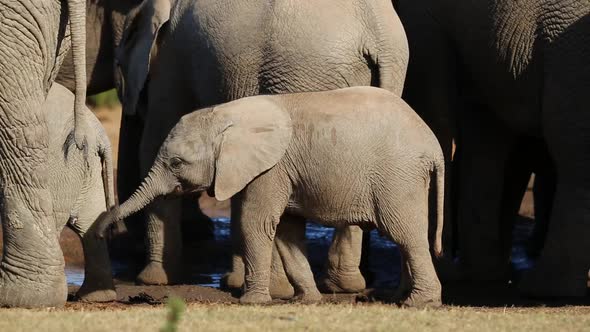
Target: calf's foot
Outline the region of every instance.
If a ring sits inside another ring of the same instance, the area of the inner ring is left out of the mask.
[[[328,271],[325,276],[320,279],[318,286],[321,291],[325,293],[355,293],[360,292],[365,289],[366,286],[364,278],[358,269],[357,270],[348,272]]]
[[[269,293],[252,292],[246,292],[241,296],[239,300],[241,304],[264,304],[269,303],[273,300],[272,299]]]
[[[429,308],[438,307],[442,306],[440,291],[437,295],[426,294],[422,294],[417,292],[412,291],[408,297],[400,303],[400,307],[424,308]]]
[[[307,290],[297,294],[296,295],[292,297],[292,301],[307,304],[311,304],[318,303],[322,301],[322,296],[320,292],[316,289],[314,290]]]
[[[294,296],[295,292],[293,287],[287,278],[284,274],[280,275],[275,275],[273,272],[271,275],[269,291],[272,298],[283,299],[288,299]]]
[[[272,298],[283,299],[289,299],[293,297],[295,293],[294,289],[291,283],[287,277],[281,258],[275,246],[273,250],[271,269],[269,290]]]

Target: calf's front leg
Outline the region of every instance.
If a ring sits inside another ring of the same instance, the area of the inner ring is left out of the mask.
[[[269,290],[270,276],[270,269],[275,232],[280,216],[270,212],[253,205],[254,204],[242,204],[242,211],[241,216],[238,220],[243,241],[243,246],[245,273],[245,289],[243,294],[240,299],[240,303],[247,304],[257,304],[271,302],[271,298]]]
[[[305,231],[305,219],[288,215],[283,215],[280,223],[277,228],[275,243],[280,256],[279,260],[282,260],[287,276],[295,289],[295,299],[305,303],[312,303],[321,301],[322,297],[315,283],[313,274],[306,254]]]
[[[238,238],[241,238],[243,258],[245,269],[245,286],[244,293],[240,299],[240,303],[257,304],[270,302],[271,298],[269,290],[271,261],[276,228],[285,209],[290,195],[287,184],[280,186],[284,182],[276,176],[275,170],[271,170],[267,173],[253,180],[243,191],[232,198],[232,212],[236,212],[233,222],[239,223],[236,228],[239,232]]]

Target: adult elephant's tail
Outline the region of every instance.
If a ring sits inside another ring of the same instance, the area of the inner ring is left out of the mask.
[[[442,238],[444,219],[444,207],[445,185],[445,164],[444,159],[441,151],[440,157],[435,159],[434,164],[434,170],[436,178],[436,191],[437,209],[436,216],[437,220],[436,225],[436,229],[434,243],[434,254],[439,258],[442,254],[443,249],[442,242]]]
[[[85,107],[87,82],[86,73],[86,0],[67,0],[68,12],[70,21],[71,45],[73,59],[75,79],[75,100],[74,104],[75,122],[74,137],[77,147],[81,150],[84,144],[85,135],[88,131],[88,125],[85,120],[86,105]]]

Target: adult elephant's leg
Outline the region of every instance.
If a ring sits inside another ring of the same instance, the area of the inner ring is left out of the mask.
[[[230,230],[232,253],[232,258],[230,270],[220,279],[220,288],[227,290],[234,290],[243,288],[244,282],[244,278],[245,268],[243,260],[242,235],[237,223],[232,219],[230,226]],[[235,203],[231,203],[231,214],[232,218],[239,214],[241,207],[236,205]]]
[[[147,220],[146,229],[147,264],[137,277],[137,282],[150,285],[170,284],[179,282],[181,278],[182,246],[181,220],[182,206],[182,198],[164,198],[155,201],[144,210],[144,214]],[[140,166],[142,175],[146,175],[152,165],[160,146],[170,131],[184,113],[191,109],[186,100],[187,96],[183,94],[182,87],[178,82],[179,77],[171,77],[176,73],[171,69],[162,73],[167,77],[158,76],[159,72],[155,73],[150,84],[149,91],[150,98],[140,146]]]
[[[48,144],[48,134],[43,114],[38,113],[43,96],[32,97],[28,100],[21,101],[1,102],[8,98],[4,92],[0,94],[0,156],[0,170],[3,240],[3,257],[0,266],[0,306],[21,307],[64,306],[67,294],[63,255],[58,242],[59,236],[53,212],[52,194],[49,190],[47,162]],[[2,81],[2,69],[0,69],[0,81]],[[32,90],[36,88],[33,83]]]
[[[149,285],[160,285],[178,283],[181,278],[182,246],[182,237],[180,220],[182,209],[182,198],[163,198],[155,201],[144,210],[144,214],[147,220],[146,232],[147,264],[137,277],[137,283]],[[140,148],[141,170],[144,175],[149,171],[159,147],[163,139],[159,139],[160,133],[170,131],[158,126],[162,123],[155,124],[153,123],[166,120],[152,119],[147,120]]]
[[[94,174],[93,183],[89,184],[92,189],[88,194],[84,205],[81,209],[77,221],[68,225],[81,237],[84,254],[84,281],[77,293],[77,297],[83,301],[90,302],[103,302],[114,301],[116,298],[116,294],[112,276],[111,266],[106,241],[97,237],[94,231],[94,223],[100,214],[106,210],[104,191],[102,180],[100,174]]]
[[[428,125],[436,136],[441,146],[445,159],[445,226],[443,230],[443,239],[444,255],[434,260],[438,275],[443,281],[460,279],[462,277],[454,263],[454,256],[457,250],[458,237],[456,221],[456,195],[457,189],[455,185],[456,163],[453,163],[453,141],[457,140],[456,131],[456,116],[458,109],[461,105],[458,101],[458,72],[455,47],[450,41],[444,30],[440,28],[440,24],[423,3],[417,3],[413,1],[393,1],[404,27],[408,39],[410,56],[407,74],[404,86],[403,98],[421,117]],[[436,223],[435,218],[430,218],[431,226]],[[431,198],[435,198],[435,191],[431,189]],[[433,58],[432,54],[438,55]]]
[[[201,193],[192,194],[184,195],[182,199],[182,216],[181,225],[183,237],[183,244],[190,246],[191,244],[195,244],[207,240],[212,240],[214,237],[214,228],[213,221],[200,210],[199,199]]]
[[[365,280],[366,286],[369,287],[372,285],[375,280],[375,273],[371,269],[370,256],[371,258],[371,231],[363,231],[362,243],[360,263],[359,270],[360,268],[361,273]]]
[[[116,180],[118,201],[123,202],[128,199],[141,182],[139,162],[139,153],[137,148],[140,144],[143,130],[143,122],[138,115],[131,116],[123,114],[121,118],[121,125],[119,135],[117,170],[117,182]],[[115,257],[121,259],[126,260],[139,255],[143,255],[143,250],[132,251],[136,248],[142,248],[144,245],[144,239],[146,231],[146,225],[143,210],[125,219],[125,225],[128,231],[127,233],[121,235],[117,235],[109,242],[113,254],[124,257]]]
[[[555,169],[553,161],[549,155],[544,143],[537,161],[535,171],[535,177],[533,187],[534,210],[535,222],[533,233],[531,237],[528,253],[531,257],[536,258],[539,256],[545,242],[551,216],[556,187],[556,178]]]
[[[585,88],[590,86],[590,68],[587,63],[590,47],[581,36],[590,28],[589,20],[580,20],[580,26],[574,25],[555,42],[557,54],[547,54],[548,66],[555,65],[554,69],[548,71],[545,81],[543,112],[543,127],[549,150],[555,162],[557,177],[557,184],[546,241],[535,267],[523,277],[521,288],[525,294],[536,296],[581,297],[587,295],[587,282],[590,265],[590,186],[590,96]]]
[[[505,174],[503,182],[502,204],[500,208],[501,213],[499,223],[502,247],[502,257],[509,257],[512,250],[512,242],[514,225],[524,196],[531,178],[532,172],[538,151],[536,139],[524,138],[520,137],[514,144],[505,167]]]
[[[341,292],[350,293],[362,291],[366,286],[365,281],[359,269],[361,255],[363,232],[358,226],[337,227],[328,253],[328,260],[325,270],[325,274],[320,281],[320,289],[325,292]]]
[[[503,199],[505,174],[504,170],[511,150],[512,138],[499,121],[492,116],[487,109],[467,109],[462,113],[459,131],[460,140],[458,144],[460,150],[455,161],[459,163],[457,215],[458,220],[459,248],[461,262],[467,277],[473,280],[500,281],[507,281],[509,270],[509,257],[505,251],[505,237],[502,233],[502,217],[505,213],[502,210],[506,205]]]
[[[148,262],[146,266],[137,277],[137,282],[141,284],[152,285],[161,285],[177,283],[181,281],[182,244],[181,227],[180,221],[182,202],[180,198],[162,199],[156,201],[146,208],[147,228],[146,236],[148,253],[147,258]]]

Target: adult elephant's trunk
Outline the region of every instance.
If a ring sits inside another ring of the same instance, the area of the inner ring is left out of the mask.
[[[75,119],[75,127],[74,131],[76,145],[81,149],[84,143],[84,136],[87,131],[87,124],[84,116],[85,108],[87,80],[86,73],[86,0],[67,0],[69,18],[70,20],[71,44],[74,68],[75,88],[75,101],[74,105]]]
[[[119,206],[100,216],[98,221],[97,232],[99,237],[104,237],[106,230],[111,224],[124,219],[140,210],[157,198],[157,197],[171,193],[175,189],[177,182],[173,175],[166,169],[158,163],[152,168],[147,176],[143,181],[139,188],[133,193],[129,199]]]

